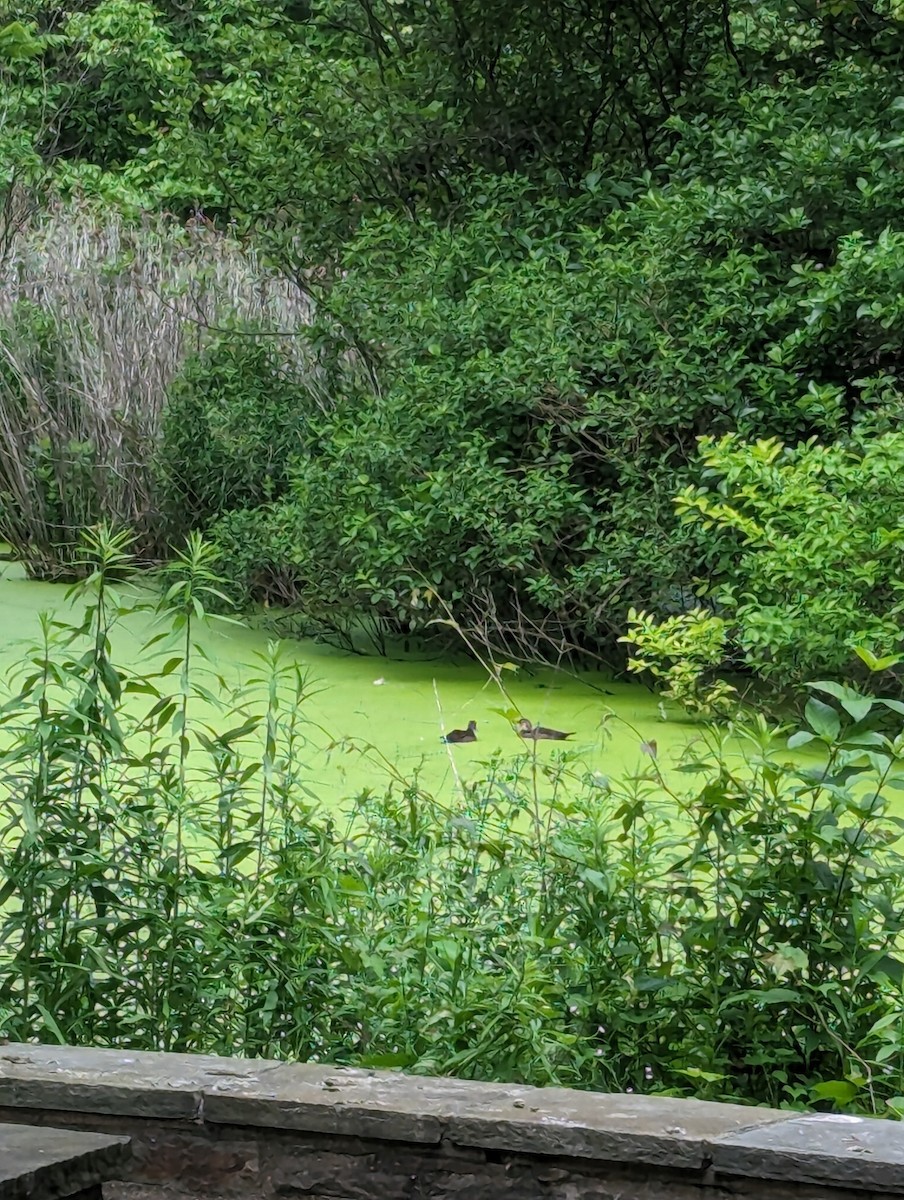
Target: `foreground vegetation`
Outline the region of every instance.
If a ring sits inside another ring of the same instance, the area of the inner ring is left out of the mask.
[[[896,805],[902,707],[830,685],[815,690],[792,745],[820,747],[807,768],[791,766],[777,731],[756,720],[720,733],[704,727],[677,770],[661,770],[650,744],[649,768],[632,778],[605,780],[566,755],[531,754],[486,764],[484,777],[443,798],[426,794],[412,778],[349,800],[347,819],[320,811],[305,785],[305,679],[272,648],[242,691],[230,693],[194,641],[216,586],[211,549],[196,539],[166,573],[157,607],[162,640],[148,647],[146,672],[126,674],[111,659],[109,632],[126,607],[115,583],[128,569],[126,541],[100,532],[85,551],[87,610],[82,626],[54,620],[12,677],[0,715],[0,865],[3,909],[0,960],[1,1031],[11,1038],[327,1060],[461,1075],[893,1114],[904,1111],[904,966],[899,953],[904,887]],[[218,706],[214,729],[195,716],[199,700]]]

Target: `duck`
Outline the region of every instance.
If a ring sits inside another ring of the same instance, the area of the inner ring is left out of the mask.
[[[573,736],[574,731],[566,732],[540,726],[535,726],[526,718],[521,718],[516,725],[516,730],[522,738],[532,740],[565,740]]]
[[[474,742],[477,740],[477,724],[475,720],[470,720],[466,729],[454,729],[441,739],[443,742],[452,744]]]

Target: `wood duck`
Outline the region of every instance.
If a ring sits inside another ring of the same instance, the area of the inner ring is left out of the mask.
[[[516,725],[516,730],[522,738],[532,740],[565,740],[573,736],[573,732],[565,732],[540,726],[535,726],[526,718],[521,718]]]
[[[475,742],[477,739],[477,725],[476,721],[470,720],[466,730],[456,729],[451,731],[441,740],[450,744]]]

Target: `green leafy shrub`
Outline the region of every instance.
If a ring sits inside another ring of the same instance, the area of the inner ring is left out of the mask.
[[[157,464],[161,501],[173,537],[183,536],[186,530],[208,526],[216,517],[232,510],[252,509],[281,498],[287,490],[291,463],[301,457],[310,442],[310,420],[321,398],[267,332],[242,329],[217,337],[187,361],[170,387],[163,415]]]
[[[715,677],[715,672],[724,665],[726,654],[726,622],[700,607],[686,613],[658,622],[648,614],[631,609],[628,615],[629,631],[621,640],[634,648],[627,664],[629,670],[638,673],[649,672],[652,676],[665,682],[664,696],[673,700],[689,712],[706,715],[729,711],[735,702],[735,689],[725,681]]]
[[[887,112],[892,66],[866,68],[843,57],[818,69],[811,88],[760,83],[731,97],[714,88],[706,113],[671,119],[675,137],[667,188],[588,175],[581,187],[555,189],[475,172],[451,219],[366,211],[343,251],[343,274],[329,292],[330,330],[343,352],[364,346],[375,361],[380,387],[347,392],[298,481],[298,507],[281,511],[303,561],[284,561],[280,574],[304,577],[303,603],[353,609],[372,605],[404,623],[422,621],[424,610],[408,602],[427,582],[465,625],[489,624],[495,640],[543,653],[543,639],[526,631],[553,628],[582,648],[596,648],[622,634],[630,607],[669,616],[692,605],[694,580],[727,577],[712,527],[677,522],[672,498],[694,478],[699,436],[777,437],[790,446],[816,437],[822,445],[895,428],[902,412],[897,388],[902,242],[886,227],[903,196],[894,157],[903,111]],[[329,595],[320,597],[305,553],[310,540],[329,569]],[[339,512],[340,495],[351,487],[357,496],[354,513]],[[761,31],[747,29],[744,44],[750,57]]]
[[[710,537],[711,580],[705,589],[722,615],[729,636],[741,650],[748,665],[764,677],[784,684],[814,674],[849,675],[856,663],[855,647],[868,646],[881,655],[896,651],[901,645],[904,604],[904,532],[900,517],[904,503],[904,434],[885,433],[827,447],[811,442],[789,448],[772,439],[746,444],[733,437],[702,440],[701,455],[707,483],[683,491],[678,506],[687,519],[702,525]]]

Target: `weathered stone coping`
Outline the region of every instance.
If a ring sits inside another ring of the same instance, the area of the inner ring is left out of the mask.
[[[693,1173],[703,1186],[724,1178],[794,1181],[863,1193],[904,1195],[904,1127],[897,1122],[831,1115],[809,1115],[707,1102],[407,1076],[391,1072],[203,1056],[30,1045],[0,1045],[0,1107],[196,1123],[208,1127],[237,1126],[431,1147],[449,1147],[675,1169]]]
[[[112,1178],[119,1178],[129,1152],[129,1138],[7,1124],[0,1124],[0,1199],[5,1200],[50,1200],[67,1197],[78,1198],[100,1193],[100,1185]]]

